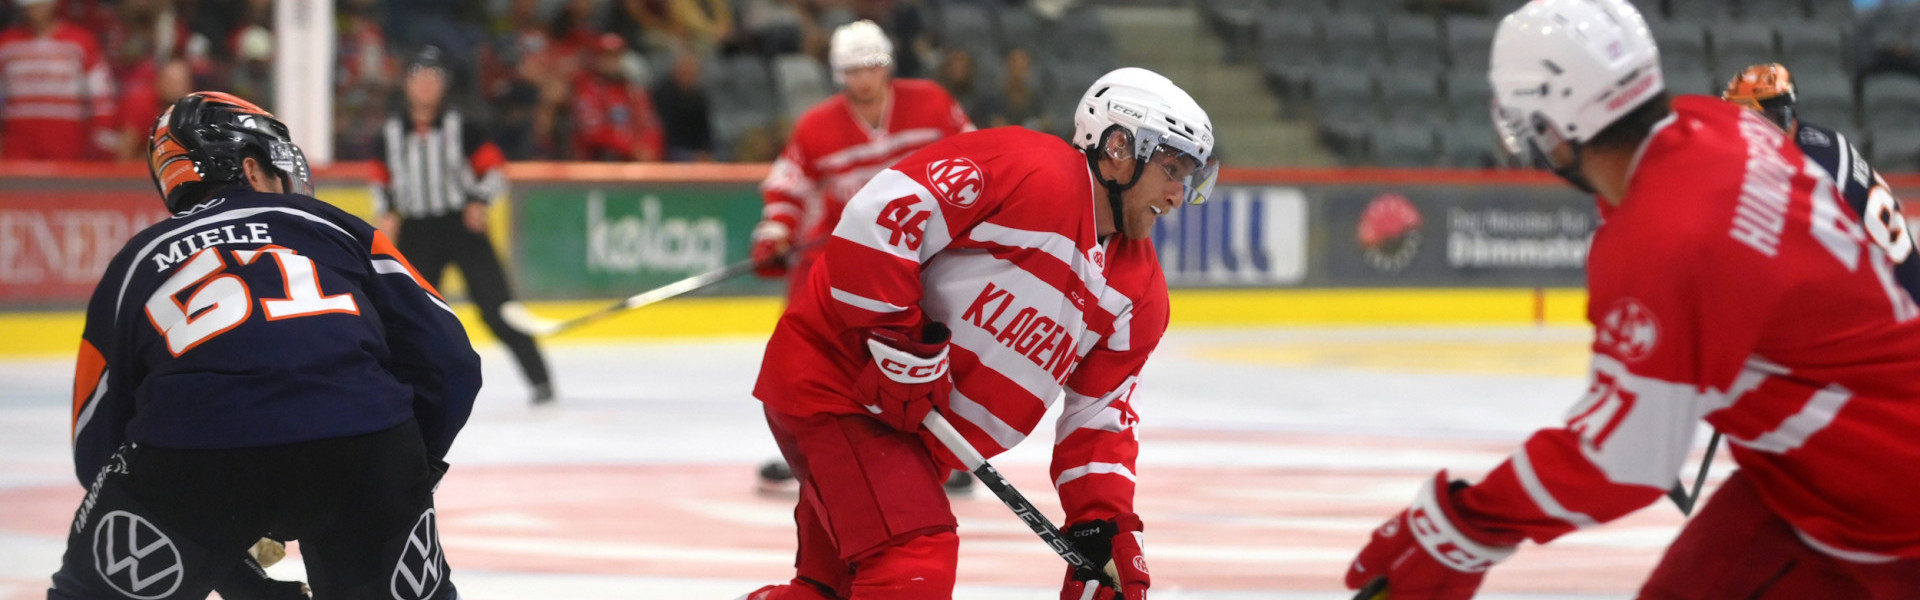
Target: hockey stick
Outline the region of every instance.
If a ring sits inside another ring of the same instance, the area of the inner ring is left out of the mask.
[[[1672,488],[1667,493],[1668,497],[1676,504],[1683,514],[1689,516],[1701,493],[1721,437],[1721,432],[1716,429],[1710,438],[1709,445],[1698,473],[1691,493],[1687,492],[1682,481],[1677,480]]]
[[[1117,568],[1111,560],[1102,568],[1095,568],[1089,559],[1067,540],[1058,528],[1003,477],[937,410],[929,413],[921,424],[931,433],[968,468],[987,487],[997,496],[1048,545],[1071,566],[1081,573],[1092,573],[1098,583],[1119,591]]]
[[[632,296],[606,307],[590,313],[562,321],[544,319],[532,314],[515,302],[502,307],[502,319],[515,329],[532,336],[547,336],[572,329],[625,311],[642,307],[712,286],[725,281],[753,271],[756,265],[755,261],[750,259],[740,261]]]

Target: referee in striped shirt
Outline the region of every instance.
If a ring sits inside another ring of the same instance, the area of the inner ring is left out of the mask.
[[[404,79],[405,109],[384,123],[372,192],[379,225],[429,283],[436,286],[449,262],[458,266],[487,326],[511,351],[532,388],[533,404],[551,403],[554,394],[547,366],[533,338],[504,322],[501,307],[511,299],[503,269],[486,233],[488,203],[505,191],[504,156],[476,124],[464,122],[460,113],[444,105],[448,77],[439,48],[428,46],[409,62]]]

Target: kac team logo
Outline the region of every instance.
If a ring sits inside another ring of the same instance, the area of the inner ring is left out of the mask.
[[[1396,193],[1386,193],[1375,198],[1363,209],[1356,231],[1356,237],[1367,263],[1380,271],[1392,273],[1406,268],[1417,255],[1422,237],[1420,230],[1424,220],[1416,206],[1404,196]]]
[[[1625,362],[1637,362],[1652,354],[1658,343],[1659,327],[1657,318],[1646,306],[1631,298],[1625,298],[1615,303],[1602,319],[1596,335],[1596,343],[1604,350],[1608,350]]]
[[[429,508],[420,517],[410,532],[406,546],[402,548],[391,581],[390,590],[395,600],[426,600],[433,597],[444,580],[446,567],[441,545],[437,533],[435,509]]]
[[[967,158],[951,158],[929,163],[926,172],[926,177],[934,192],[945,202],[960,208],[968,208],[975,204],[984,188],[983,174],[977,165]]]
[[[125,511],[116,510],[104,515],[95,531],[93,549],[96,571],[109,586],[128,597],[140,600],[148,600],[170,596],[180,587],[184,578],[184,567],[180,553],[171,539],[145,518]]]

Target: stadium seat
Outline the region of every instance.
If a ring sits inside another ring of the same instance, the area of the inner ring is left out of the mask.
[[[1270,12],[1280,12],[1294,16],[1323,16],[1331,12],[1331,5],[1325,0],[1266,0],[1266,10]]]
[[[1718,96],[1724,89],[1724,85],[1731,74],[1722,78],[1701,64],[1687,61],[1663,65],[1663,72],[1668,90],[1673,94],[1702,94]]]
[[[1486,68],[1476,71],[1456,70],[1450,71],[1445,82],[1448,111],[1452,121],[1489,121],[1491,113],[1491,88],[1488,82]]]
[[[1913,124],[1920,121],[1920,80],[1908,74],[1885,74],[1865,79],[1861,87],[1863,126],[1874,131],[1876,140],[1882,132],[1892,130],[1913,131]]]
[[[1692,21],[1670,21],[1651,25],[1660,53],[1662,67],[1668,73],[1669,87],[1680,93],[1706,93],[1706,88],[1718,93],[1718,83],[1707,86],[1709,67],[1705,31],[1700,23]]]
[[[1794,74],[1798,114],[1809,121],[1847,133],[1857,131],[1852,84],[1849,78],[1844,72],[1832,70],[1799,70],[1789,66]]]
[[[1383,52],[1384,47],[1375,18],[1366,14],[1342,13],[1329,16],[1323,23],[1327,64],[1335,67],[1370,70],[1383,66],[1386,62]]]
[[[1438,72],[1444,65],[1445,53],[1438,23],[1431,17],[1407,14],[1395,14],[1385,19],[1385,40],[1389,48],[1389,63],[1397,68],[1424,68],[1430,73]]]
[[[1883,172],[1910,172],[1920,168],[1920,131],[1915,131],[1909,128],[1877,131],[1872,141],[1869,161],[1876,170]]]
[[[1000,38],[1003,42],[1003,49],[1019,47],[1033,52],[1037,50],[1042,40],[1046,37],[1045,30],[1038,16],[1028,9],[1010,7],[997,12]],[[1247,26],[1251,29],[1251,20]]]
[[[804,111],[833,94],[835,89],[824,66],[810,56],[802,54],[788,54],[775,57],[773,67],[773,74],[781,94],[783,109],[781,114],[784,121],[790,123],[795,121]]]
[[[1806,4],[1801,0],[1741,0],[1738,12],[1742,19],[1796,23],[1807,17]],[[1818,2],[1827,0],[1814,0]]]
[[[1395,120],[1389,122],[1373,136],[1373,159],[1377,165],[1392,167],[1430,167],[1441,162],[1435,148],[1436,127],[1430,122]]]
[[[1845,29],[1830,24],[1808,23],[1795,23],[1778,29],[1782,61],[1797,78],[1804,71],[1827,70],[1842,74],[1845,70]]]
[[[1298,97],[1309,83],[1323,60],[1316,21],[1309,17],[1277,12],[1270,12],[1262,16],[1258,29],[1261,67],[1267,83],[1285,98]]]
[[[1715,22],[1725,21],[1731,17],[1733,13],[1731,3],[1727,0],[1668,0],[1666,14],[1670,19],[1679,20],[1695,20]]]
[[[1844,24],[1853,20],[1856,15],[1850,2],[1845,2],[1833,0],[1810,0],[1810,15],[1815,22]]]
[[[1714,25],[1711,30],[1716,71],[1728,77],[1749,65],[1777,61],[1778,55],[1774,49],[1773,30],[1770,24],[1762,22],[1734,22]]]
[[[1457,119],[1439,132],[1440,159],[1444,165],[1457,168],[1491,168],[1498,165],[1499,151],[1490,118]]]
[[[1483,73],[1488,69],[1492,35],[1495,29],[1496,21],[1487,18],[1467,16],[1453,16],[1445,20],[1445,30],[1448,64],[1454,69],[1471,69]]]
[[[1407,121],[1433,124],[1446,120],[1447,107],[1438,83],[1438,77],[1431,69],[1396,67],[1384,73],[1380,79],[1381,104],[1387,119],[1394,121]]]
[[[967,47],[977,56],[996,54],[999,46],[998,37],[992,17],[988,10],[978,5],[966,3],[949,3],[939,11],[938,30],[942,45]]]
[[[1370,133],[1380,127],[1381,120],[1378,114],[1373,78],[1367,72],[1351,69],[1332,69],[1317,77],[1313,89],[1313,101],[1317,131],[1331,150],[1350,158],[1362,157]]]

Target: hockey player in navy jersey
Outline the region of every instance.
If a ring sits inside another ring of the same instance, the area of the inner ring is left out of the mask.
[[[457,318],[384,236],[363,221],[311,197],[307,165],[284,125],[258,106],[226,93],[200,92],[183,97],[156,122],[150,138],[149,170],[172,217],[137,234],[111,262],[90,301],[76,369],[72,430],[77,476],[89,489],[74,518],[62,564],[48,598],[203,598],[239,565],[246,550],[267,533],[299,540],[314,595],[321,598],[443,599],[456,597],[438,538],[432,495],[454,437],[466,421],[480,383],[479,363]]]

